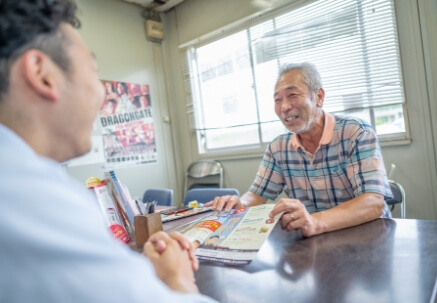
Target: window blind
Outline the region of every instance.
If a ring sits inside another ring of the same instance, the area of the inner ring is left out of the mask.
[[[300,1],[300,5],[277,12],[275,16],[266,20],[260,20],[254,25],[241,27],[240,30],[228,35],[224,34],[215,41],[205,44],[195,44],[183,49],[185,84],[187,103],[187,112],[190,118],[192,129],[201,132],[212,130],[254,126],[259,128],[259,142],[266,142],[272,138],[263,134],[264,125],[275,125],[275,132],[281,128],[273,107],[273,93],[279,67],[285,63],[312,62],[317,66],[322,77],[324,89],[326,93],[324,107],[329,112],[344,112],[398,105],[401,110],[404,103],[404,96],[393,0],[381,0],[377,1],[365,0],[320,0],[318,1]]]
[[[266,33],[255,43],[257,57],[255,65],[277,59],[279,63],[308,61],[314,63],[318,68],[322,76],[324,88],[326,92],[325,109],[329,111],[340,111],[373,107],[395,104],[402,104],[404,100],[394,8],[392,1],[363,1],[346,0],[342,1],[317,1],[276,18],[276,29]]]

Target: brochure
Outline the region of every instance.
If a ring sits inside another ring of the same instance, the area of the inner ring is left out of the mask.
[[[94,192],[98,203],[103,215],[106,224],[112,233],[115,238],[125,243],[129,243],[130,238],[126,230],[123,226],[122,218],[120,216],[115,203],[112,199],[110,194],[105,180],[102,181],[95,177],[93,177],[88,179],[86,183],[88,188]]]
[[[123,210],[124,213],[126,214],[130,224],[132,227],[134,224],[134,216],[135,216],[140,214],[139,210],[131,196],[126,186],[120,182],[120,181],[116,176],[114,171],[108,171],[110,172],[105,172],[105,176],[107,181],[111,188],[111,191],[115,200],[117,201]]]
[[[223,263],[227,264],[242,265],[248,264],[255,258],[258,251],[280,218],[281,214],[279,214],[274,218],[269,218],[268,215],[273,208],[275,204],[264,204],[262,205],[238,209],[232,209],[229,213],[223,212],[219,213],[215,212],[210,215],[178,230],[197,246],[196,255],[199,260],[203,260]]]

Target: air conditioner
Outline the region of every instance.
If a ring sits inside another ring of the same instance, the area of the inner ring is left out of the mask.
[[[141,6],[145,8],[152,9],[155,11],[160,12],[165,12],[169,10],[178,4],[184,1],[185,0],[120,0],[122,1],[132,3]]]

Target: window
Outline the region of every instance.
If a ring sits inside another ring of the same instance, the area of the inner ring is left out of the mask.
[[[285,63],[309,61],[315,64],[321,74],[326,94],[324,108],[328,112],[359,117],[372,124],[381,140],[407,140],[404,112],[405,106],[393,0],[372,1],[368,0],[319,1],[300,1],[287,10],[283,9],[272,18],[244,28],[208,43],[193,44],[183,49],[185,60],[186,90],[188,98],[188,112],[192,123],[191,128],[196,131],[200,154],[224,149],[260,147],[286,131],[274,113],[273,92],[279,68]]]

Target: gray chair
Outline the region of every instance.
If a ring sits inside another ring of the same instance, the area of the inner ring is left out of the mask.
[[[406,218],[406,203],[405,192],[402,186],[397,182],[392,180],[388,180],[390,187],[394,197],[390,199],[385,199],[386,203],[390,206],[391,211],[395,208],[396,204],[400,204],[400,214],[401,218]]]
[[[216,161],[208,160],[199,160],[191,163],[187,169],[185,178],[184,193],[186,194],[189,189],[196,188],[223,188],[223,169],[220,163]]]
[[[185,196],[184,200],[184,204],[186,205],[190,202],[195,200],[200,203],[206,203],[212,201],[215,197],[220,196],[231,195],[235,195],[240,196],[239,192],[237,189],[233,188],[195,188],[188,190],[188,191]]]
[[[143,203],[155,201],[156,200],[157,201],[157,205],[167,206],[171,206],[173,201],[173,190],[171,189],[149,189],[144,192],[143,199],[142,198]]]

